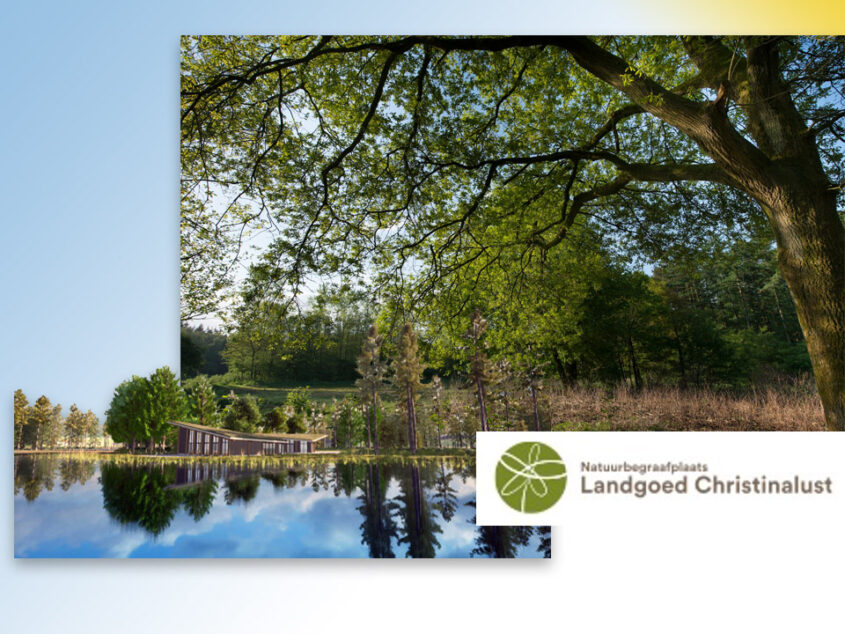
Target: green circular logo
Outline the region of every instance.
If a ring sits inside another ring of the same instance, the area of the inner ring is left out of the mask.
[[[527,513],[535,513],[544,511],[552,507],[561,497],[566,487],[567,476],[565,464],[555,450],[545,444],[537,442],[522,442],[513,446],[502,455],[496,467],[495,482],[500,496],[507,505],[516,510]]]

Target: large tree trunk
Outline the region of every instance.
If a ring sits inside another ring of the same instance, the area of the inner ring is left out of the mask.
[[[796,199],[794,203],[766,209],[777,240],[779,268],[792,296],[807,345],[828,429],[845,431],[845,231],[835,209],[835,198],[832,191],[817,191],[814,197],[810,191]]]
[[[702,79],[718,96],[707,105],[676,95],[646,77],[630,77],[628,63],[587,38],[558,38],[557,43],[568,50],[579,65],[628,96],[634,103],[693,139],[728,179],[715,175],[706,178],[741,190],[763,205],[777,241],[779,268],[793,298],[807,345],[828,428],[845,432],[845,230],[836,210],[836,189],[825,173],[812,128],[796,107],[779,58],[779,37],[744,37],[745,58],[717,38],[685,38],[683,42]],[[744,111],[747,130],[740,131],[728,117],[728,101],[733,101]]]

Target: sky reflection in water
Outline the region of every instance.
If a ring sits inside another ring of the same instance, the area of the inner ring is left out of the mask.
[[[549,529],[477,527],[474,523],[475,501],[474,463],[445,460],[315,463],[277,465],[258,469],[223,462],[185,464],[78,459],[57,455],[15,457],[15,557],[461,557],[543,557],[551,554]]]

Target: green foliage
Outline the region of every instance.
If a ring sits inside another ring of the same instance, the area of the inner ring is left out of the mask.
[[[272,288],[273,278],[266,265],[253,265],[241,291],[240,300],[229,322],[229,333],[223,356],[234,374],[250,381],[279,382],[293,379],[297,381],[313,380],[323,382],[352,381],[355,377],[355,356],[367,332],[367,324],[372,318],[370,305],[363,293],[344,287],[322,287],[302,310],[292,310],[290,302],[274,297],[267,287]]]
[[[377,411],[379,407],[379,391],[383,384],[387,368],[381,357],[381,347],[384,339],[379,333],[375,324],[369,328],[357,361],[357,371],[360,376],[356,381],[356,385],[359,389],[359,396],[362,404],[367,410],[368,438],[370,434],[375,450],[379,450],[379,432]]]
[[[96,441],[100,435],[99,420],[97,416],[90,410],[87,410],[85,414],[85,422],[84,426],[85,430],[85,434],[87,437],[87,441],[89,445]]]
[[[166,437],[172,443],[175,432],[169,422],[183,419],[187,409],[187,399],[174,374],[166,366],[156,370],[148,377],[133,376],[130,380],[122,382],[115,390],[106,418],[105,430],[115,442],[126,443],[133,452],[139,443],[145,443],[150,451],[158,444],[164,444]]]
[[[185,378],[196,375],[202,363],[202,351],[200,347],[194,343],[191,339],[185,332],[184,327],[180,337],[180,361],[182,377]]]
[[[133,376],[130,380],[122,382],[115,390],[110,406],[106,413],[105,431],[116,443],[126,443],[133,452],[137,443],[145,441],[150,438],[150,431],[147,422],[148,393],[147,386],[147,381],[144,377]]]
[[[79,410],[74,403],[70,408],[69,412],[65,420],[65,426],[64,433],[68,447],[78,447],[88,434],[88,420],[85,414]]]
[[[363,296],[349,303],[349,288],[324,289],[300,312],[291,308],[311,271],[359,280],[365,270],[382,308],[377,320],[387,339],[378,354],[390,357],[403,324],[413,320],[420,334],[419,353],[444,376],[475,380],[475,410],[481,425],[510,426],[509,397],[492,384],[491,364],[507,358],[533,393],[555,372],[564,383],[717,385],[734,387],[808,367],[799,322],[788,290],[777,270],[770,221],[774,216],[762,190],[795,192],[783,198],[832,200],[830,184],[841,182],[842,145],[834,122],[841,113],[841,38],[778,39],[631,37],[537,39],[367,36],[295,38],[285,37],[190,37],[183,39],[183,283],[187,314],[207,310],[230,281],[226,264],[238,255],[232,237],[263,230],[273,236],[249,271],[231,318],[225,355],[233,372],[253,382],[284,377],[305,381],[319,373],[352,377],[354,354],[366,344],[370,308]],[[806,153],[788,158],[796,170],[763,170],[740,164],[747,153],[775,165],[787,159],[768,145],[783,134],[760,134],[767,121],[794,122]],[[725,83],[722,137],[707,122],[713,82],[693,81],[705,67],[715,74],[721,62],[711,51],[728,53],[730,81]],[[763,49],[774,82],[784,87],[776,103],[748,97],[747,68]],[[797,213],[788,232],[813,228],[804,218],[826,218],[841,258],[841,239],[834,201],[832,215]],[[809,163],[824,167],[806,182],[819,189],[811,197],[786,176]],[[475,310],[487,320],[487,332],[463,338]],[[779,185],[750,186],[747,174],[760,171]],[[762,104],[786,109],[788,116],[758,116]],[[683,117],[666,114],[680,103]],[[371,394],[364,370],[360,387]]]
[[[261,419],[260,411],[256,399],[251,395],[238,396],[233,393],[229,395],[230,402],[223,414],[223,427],[234,431],[251,432],[256,432],[258,423]]]
[[[596,289],[586,300],[582,319],[583,338],[582,343],[589,365],[585,368],[606,382],[615,383],[630,379],[637,388],[642,388],[646,371],[651,369],[647,362],[653,358],[657,364],[661,355],[648,356],[646,351],[656,350],[662,352],[665,348],[665,329],[661,321],[665,307],[651,285],[650,279],[644,273],[630,273],[624,270],[609,269]]]
[[[43,442],[43,448],[47,448],[51,449],[57,447],[61,438],[63,429],[64,421],[61,414],[62,405],[55,405],[50,412],[47,418],[46,424],[42,425],[41,432],[41,439]]]
[[[219,426],[221,422],[221,417],[218,407],[216,394],[207,376],[200,375],[185,382],[185,386],[188,394],[189,414],[193,421],[202,425],[214,427]]]
[[[723,335],[729,353],[727,374],[736,383],[764,383],[781,373],[796,376],[812,371],[805,343],[801,342],[793,344],[784,341],[772,332],[749,329],[728,332]]]
[[[416,333],[410,324],[405,324],[400,335],[397,354],[393,366],[394,371],[393,382],[396,388],[398,407],[407,422],[409,447],[413,453],[416,449],[418,443],[417,430],[416,400],[421,387],[421,377],[424,367],[419,357]]]
[[[310,416],[312,412],[311,396],[308,386],[301,388],[296,388],[287,393],[286,404],[292,408],[297,415]]]
[[[14,392],[14,407],[13,411],[14,423],[14,447],[17,449],[22,447],[24,435],[24,430],[27,422],[28,410],[28,399],[20,388]]]
[[[405,324],[401,333],[398,345],[397,355],[393,364],[393,382],[402,396],[409,392],[413,397],[418,394],[421,386],[420,380],[424,367],[419,355],[416,332],[410,324]]]
[[[399,407],[377,409],[379,440],[380,448],[401,449],[408,448],[410,445],[408,437],[408,427],[407,420]]]
[[[161,443],[168,434],[175,439],[175,428],[168,423],[177,420],[182,420],[187,412],[188,405],[185,393],[173,372],[166,366],[154,371],[145,383],[148,396],[148,411],[147,411],[149,435],[153,443]]]
[[[365,437],[364,420],[361,412],[355,400],[351,395],[347,395],[336,405],[337,419],[336,417],[337,431],[337,446],[349,448],[355,446],[364,441]]]
[[[305,422],[305,417],[304,413],[299,413],[295,412],[290,416],[289,416],[286,422],[287,429],[285,430],[289,433],[303,433],[307,431],[307,428]]]
[[[23,431],[23,440],[24,444],[28,444],[33,449],[43,449],[45,444],[45,437],[49,432],[49,428],[52,423],[53,411],[53,407],[48,398],[44,394],[36,400],[33,406],[28,409],[27,421]]]
[[[90,445],[99,435],[99,420],[90,410],[84,413],[72,404],[66,419],[61,416],[62,405],[53,406],[44,394],[31,406],[27,406],[28,401],[22,390],[16,390],[14,397],[14,413],[15,449],[20,449],[27,445],[34,449],[54,449],[59,448],[64,438],[64,445],[68,447],[80,447]]]
[[[283,407],[276,407],[265,414],[263,420],[263,427],[265,432],[280,432],[283,430],[287,431],[287,417]]]
[[[228,368],[222,354],[227,340],[226,333],[203,328],[201,324],[195,328],[183,326],[181,330],[181,371],[183,379],[200,375],[216,375],[225,374]]]

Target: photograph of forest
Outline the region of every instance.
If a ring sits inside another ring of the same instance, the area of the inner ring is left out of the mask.
[[[223,409],[242,399],[258,408],[254,426],[327,432],[337,447],[467,447],[475,430],[842,430],[845,426],[845,237],[842,216],[845,43],[841,37],[299,36],[185,36],[182,43],[182,374],[186,385],[211,383]]]

